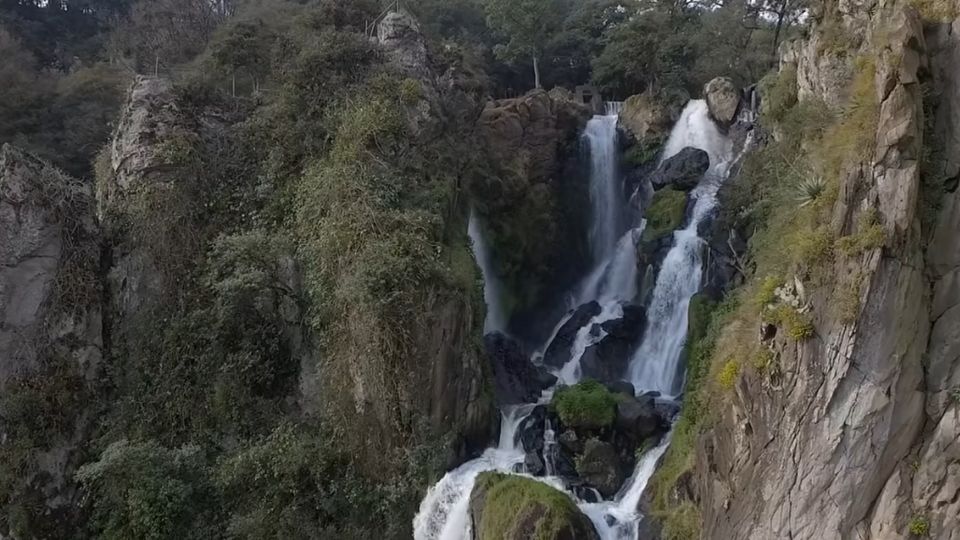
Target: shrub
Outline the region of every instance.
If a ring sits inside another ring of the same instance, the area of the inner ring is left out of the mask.
[[[851,323],[855,321],[859,315],[861,304],[861,289],[864,278],[863,272],[858,271],[852,276],[838,282],[838,290],[835,296],[838,316],[843,323]]]
[[[797,73],[795,65],[788,64],[781,71],[768,73],[759,83],[759,88],[762,100],[761,108],[764,116],[776,122],[782,120],[789,110],[795,106],[798,98],[797,91]]]
[[[786,329],[789,336],[793,339],[799,341],[805,340],[814,336],[815,330],[811,317],[807,314],[803,313],[792,307],[787,305],[780,305],[770,312],[769,316],[772,322]]]
[[[728,358],[717,375],[717,381],[721,388],[728,390],[732,390],[736,384],[741,371],[741,366],[739,361],[733,358]]]
[[[766,276],[761,283],[755,297],[755,302],[758,307],[762,309],[768,305],[773,304],[776,300],[776,289],[780,287],[783,283],[783,280],[775,276]]]
[[[820,226],[815,229],[800,229],[795,233],[794,238],[796,249],[796,261],[805,271],[812,272],[821,267],[830,260],[833,254],[833,247],[832,236],[827,226]]]
[[[958,9],[955,3],[950,0],[910,0],[910,4],[917,9],[921,16],[925,20],[939,22],[950,22],[957,18],[958,14]]]
[[[80,468],[75,476],[91,499],[94,512],[94,528],[100,537],[108,539],[134,538],[153,539],[177,538],[193,539],[208,538],[212,531],[208,527],[212,520],[204,515],[211,510],[212,494],[206,466],[198,447],[186,446],[176,449],[167,449],[154,442],[132,442],[121,440],[110,445],[101,453],[98,460]]]
[[[796,188],[797,194],[797,201],[802,208],[814,203],[823,195],[827,188],[826,182],[821,175],[806,178],[799,183]]]
[[[929,521],[926,516],[920,515],[916,515],[911,520],[908,527],[910,534],[916,536],[921,537],[928,536],[930,529]]]
[[[857,231],[855,234],[840,238],[837,242],[837,247],[840,251],[849,256],[857,256],[869,251],[883,247],[886,240],[886,232],[883,226],[879,222],[879,215],[875,209],[869,208],[862,213],[858,219]]]
[[[562,422],[567,426],[580,428],[593,429],[609,426],[615,418],[616,397],[599,382],[592,380],[586,380],[575,385],[559,389],[554,395],[551,404],[558,414]]]
[[[774,353],[765,347],[761,347],[753,356],[752,361],[753,367],[759,372],[764,373],[771,365],[775,359]]]
[[[651,202],[644,215],[647,222],[642,237],[644,241],[652,241],[672,232],[680,227],[684,220],[687,201],[686,193],[673,189],[665,188],[655,193]]]

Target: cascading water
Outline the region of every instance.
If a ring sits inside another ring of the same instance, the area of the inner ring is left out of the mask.
[[[648,310],[649,328],[629,367],[629,379],[639,391],[653,389],[672,395],[682,378],[677,376],[679,358],[686,336],[686,312],[689,300],[700,289],[703,241],[698,235],[698,226],[717,205],[716,195],[731,163],[731,142],[712,124],[704,101],[689,102],[665,146],[664,159],[691,145],[706,151],[711,158],[711,168],[692,196],[695,201],[688,227],[674,234],[675,242],[663,263]],[[632,301],[637,293],[637,245],[645,223],[629,224],[622,182],[617,172],[617,117],[619,106],[612,103],[605,114],[593,118],[583,135],[591,156],[590,198],[593,218],[590,234],[594,268],[570,296],[574,306],[596,299],[602,311],[578,331],[571,350],[571,360],[556,373],[561,383],[572,384],[580,380],[580,360],[586,348],[604,338],[603,331],[593,332],[594,325],[623,316],[623,303]],[[414,521],[415,540],[465,540],[471,537],[468,509],[470,493],[478,473],[489,470],[512,472],[523,467],[524,453],[517,443],[517,430],[537,404],[529,404],[504,410],[499,446],[447,474],[427,494]],[[657,463],[669,446],[669,435],[640,458],[632,475],[613,500],[589,504],[568,493],[594,524],[601,540],[637,540],[641,515],[636,507]],[[499,307],[496,283],[486,281],[493,277],[478,224],[472,217],[470,227],[478,263],[483,271],[489,313],[496,314]],[[554,477],[553,453],[556,448],[554,425],[546,425],[544,445],[548,476],[535,479],[565,490],[562,480]],[[488,315],[486,330],[497,329],[497,321]],[[540,401],[547,404],[553,391],[546,391]],[[550,343],[567,317],[558,324]]]
[[[468,227],[468,234],[471,241],[475,259],[481,271],[483,279],[484,298],[487,310],[484,326],[484,334],[495,332],[505,332],[507,325],[507,316],[502,302],[503,294],[501,283],[494,270],[492,256],[480,223],[475,212],[471,210]]]
[[[587,145],[590,156],[591,171],[590,194],[592,226],[590,232],[590,245],[595,264],[607,260],[614,249],[621,234],[624,221],[622,209],[623,203],[622,185],[619,180],[618,167],[617,124],[622,107],[621,103],[607,103],[606,114],[596,116],[589,121],[584,131],[583,138]]]
[[[686,147],[695,147],[706,151],[710,157],[710,167],[704,178],[690,196],[695,200],[687,227],[674,233],[674,245],[663,261],[653,292],[647,315],[650,324],[643,340],[630,362],[629,379],[638,391],[653,390],[672,396],[679,393],[682,380],[680,375],[679,362],[686,338],[689,300],[700,290],[703,267],[704,240],[698,236],[698,227],[717,205],[717,193],[733,159],[732,142],[720,132],[710,117],[705,100],[695,100],[688,104],[670,136],[664,150],[664,159],[671,157]]]

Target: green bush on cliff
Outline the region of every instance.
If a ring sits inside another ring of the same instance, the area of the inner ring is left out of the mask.
[[[611,425],[615,417],[616,397],[605,387],[599,382],[592,380],[586,380],[575,385],[561,388],[554,394],[551,405],[557,412],[564,425],[577,428],[593,429],[605,427]]]
[[[571,498],[564,493],[546,484],[530,478],[494,472],[483,472],[476,479],[473,493],[483,493],[482,513],[475,525],[478,540],[518,540],[522,538],[541,539],[569,538],[582,537],[568,535],[585,532],[581,528],[593,526],[581,513]]]
[[[648,208],[645,212],[644,217],[647,221],[642,237],[644,241],[652,241],[671,233],[682,225],[685,215],[687,200],[686,194],[682,191],[666,188],[655,193]]]
[[[782,70],[769,73],[759,82],[759,90],[762,100],[761,109],[766,121],[778,122],[796,105],[798,97],[796,67],[792,65],[787,65]]]

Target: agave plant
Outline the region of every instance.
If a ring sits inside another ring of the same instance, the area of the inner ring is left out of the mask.
[[[797,200],[801,208],[813,203],[823,194],[826,188],[826,183],[822,176],[807,177],[797,185]]]

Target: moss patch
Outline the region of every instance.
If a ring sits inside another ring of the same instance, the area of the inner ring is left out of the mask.
[[[551,405],[557,412],[562,422],[569,427],[593,429],[609,426],[615,418],[616,397],[599,382],[592,380],[586,380],[573,386],[561,388],[554,395]]]
[[[583,528],[590,525],[571,499],[560,491],[530,478],[493,472],[483,472],[478,477],[473,491],[484,493],[485,501],[476,532],[479,540],[508,540],[526,538],[545,540],[563,537],[564,533],[584,533]]]
[[[652,241],[672,232],[680,227],[684,221],[687,199],[686,194],[680,191],[671,189],[663,189],[655,193],[649,207],[646,211],[644,216],[647,221],[642,238],[645,241]]]

